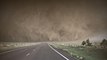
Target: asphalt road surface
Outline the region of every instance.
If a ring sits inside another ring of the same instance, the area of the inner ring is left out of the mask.
[[[59,50],[55,48],[49,45],[50,44],[42,43],[44,44],[39,44],[34,46],[24,47],[23,48],[19,48],[5,52],[0,54],[0,60],[74,60],[69,54],[64,52],[60,50],[58,51]]]

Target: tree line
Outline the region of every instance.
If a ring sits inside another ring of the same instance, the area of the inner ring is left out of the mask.
[[[81,45],[86,46],[92,46],[92,44],[88,38],[86,41],[82,41]],[[105,39],[103,39],[100,44],[100,46],[105,47],[107,46],[107,40]]]

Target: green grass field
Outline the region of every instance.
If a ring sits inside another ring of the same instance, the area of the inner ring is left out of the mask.
[[[92,47],[88,47],[76,46],[78,47],[71,46],[57,45],[55,46],[58,48],[60,48],[67,51],[78,60],[107,60],[107,48],[98,48]],[[79,58],[82,57],[82,59]]]

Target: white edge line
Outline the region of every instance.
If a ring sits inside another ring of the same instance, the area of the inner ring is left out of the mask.
[[[69,60],[69,59],[60,53],[58,51],[48,44],[48,46],[58,54],[64,58],[64,59]]]

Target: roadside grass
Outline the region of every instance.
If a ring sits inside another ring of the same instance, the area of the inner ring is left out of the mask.
[[[107,48],[100,48],[90,47],[76,46],[68,46],[60,45],[56,45],[57,48],[60,48],[67,51],[74,57],[78,60],[107,60]],[[83,57],[82,58],[82,59],[79,58]]]
[[[29,46],[39,44],[37,43],[32,43],[20,42],[0,42],[0,53],[6,51],[20,47]]]

